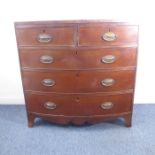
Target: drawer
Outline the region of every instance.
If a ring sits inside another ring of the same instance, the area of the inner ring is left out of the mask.
[[[18,28],[16,29],[16,33],[18,45],[23,46],[73,46],[74,44],[74,34],[75,28],[70,26],[71,27],[43,27],[25,28]]]
[[[118,91],[130,89],[133,89],[134,85],[135,70],[109,71],[103,71],[99,70],[101,71],[54,71],[48,72],[27,71],[23,71],[23,80],[24,88],[27,90],[41,91],[48,92],[58,92],[73,93],[77,93],[82,92],[80,93],[97,92],[105,92]]]
[[[136,64],[136,57],[137,49],[135,48],[113,48],[109,49],[96,49],[98,50],[90,49],[89,50],[83,49],[77,50],[77,54],[75,50],[54,50],[50,49],[46,50],[42,50],[38,49],[39,50],[33,49],[20,49],[19,56],[20,54],[21,63],[22,67],[33,68],[55,69],[86,69],[101,68],[106,69],[104,68],[122,67],[135,66]]]
[[[132,94],[114,95],[110,95],[106,96],[102,95],[57,95],[48,94],[44,95],[39,95],[28,93],[26,93],[26,98],[28,110],[31,112],[43,113],[44,114],[62,115],[66,115],[75,116],[82,115],[86,116],[91,115],[102,115],[109,114],[122,113],[131,111],[132,107],[132,98],[133,98]]]
[[[78,55],[79,67],[82,68],[100,68],[104,69],[109,68],[126,67],[131,66],[136,66],[136,61],[137,49],[135,48],[109,48],[107,49],[90,49],[88,50],[84,49],[78,50]]]
[[[79,46],[113,46],[130,45],[137,45],[137,37],[138,27],[136,26],[118,25],[109,25],[99,24],[91,25],[84,24],[79,27]]]

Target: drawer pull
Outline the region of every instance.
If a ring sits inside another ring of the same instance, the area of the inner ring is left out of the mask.
[[[111,32],[105,32],[107,33],[103,34],[102,39],[109,42],[112,41],[116,40],[116,38],[117,38],[115,33]]]
[[[48,64],[53,63],[53,59],[54,61],[53,57],[46,55],[44,55],[40,57],[40,62],[46,64]]]
[[[55,81],[51,79],[44,79],[43,81],[42,79],[42,84],[45,86],[50,87],[55,85]]]
[[[42,34],[39,34],[37,40],[42,43],[48,43],[52,40],[52,36],[48,34],[44,33],[40,33]]]
[[[102,56],[101,62],[104,63],[111,63],[115,62],[116,58],[114,55],[107,55],[103,57]]]
[[[101,84],[104,86],[112,86],[115,82],[115,80],[111,78],[108,78],[103,80],[102,79]]]
[[[113,108],[114,104],[111,102],[105,102],[101,104],[101,108],[105,110],[105,109],[109,109]]]
[[[51,101],[44,103],[44,107],[47,109],[52,109],[52,110],[56,108],[58,106],[53,102],[49,102]]]

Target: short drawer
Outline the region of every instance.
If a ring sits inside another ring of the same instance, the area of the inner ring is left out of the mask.
[[[88,49],[90,50],[82,49],[77,50],[72,50],[68,49],[68,50],[56,50],[49,49],[45,50],[37,49],[20,49],[19,56],[20,54],[21,63],[22,67],[31,68],[55,69],[89,69],[102,68],[100,69],[110,68],[121,67],[136,66],[136,59],[137,49],[135,48],[113,48],[109,49]]]
[[[78,50],[77,58],[79,62],[79,67],[82,68],[98,68],[105,69],[112,68],[123,67],[136,66],[136,61],[137,49],[135,48],[109,48],[107,49],[84,49]]]
[[[71,27],[45,27],[27,28],[16,28],[16,32],[17,40],[19,46],[72,46],[75,44],[75,40],[74,36],[75,28],[70,26]]]
[[[136,26],[118,25],[108,25],[100,24],[90,25],[84,24],[79,27],[79,46],[113,46],[130,45],[137,45],[137,37],[138,27]]]
[[[48,92],[58,92],[73,93],[77,93],[82,92],[80,93],[95,92],[108,92],[125,90],[129,89],[133,89],[134,85],[135,74],[135,70],[123,70],[121,71],[54,71],[48,72],[44,71],[40,72],[34,71],[23,71],[23,80],[24,88],[27,90],[41,91]]]
[[[46,114],[61,115],[78,116],[83,115],[81,116],[96,115],[114,114],[126,112],[130,112],[132,108],[132,105],[133,95],[129,93],[130,94],[116,95],[110,95],[106,96],[102,95],[70,95],[55,95],[49,94],[51,95],[45,94],[47,95],[35,95],[37,94],[26,93],[26,100],[28,109],[30,112],[34,112]]]

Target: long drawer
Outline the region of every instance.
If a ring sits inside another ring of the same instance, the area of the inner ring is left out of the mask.
[[[136,48],[112,48],[108,49],[88,49],[74,50],[68,49],[64,50],[56,49],[20,49],[19,56],[20,54],[21,63],[22,67],[27,68],[33,68],[54,69],[92,69],[99,68],[106,69],[104,68],[122,67],[135,66],[136,64]]]
[[[60,115],[81,116],[94,115],[98,115],[113,114],[117,113],[130,112],[132,108],[132,101],[133,97],[132,94],[110,95],[107,96],[99,95],[51,95],[53,94],[37,95],[32,93],[26,93],[26,100],[28,104],[27,105],[29,111],[32,112],[47,114]]]
[[[108,92],[125,90],[134,88],[134,84],[135,70],[131,70],[111,71],[105,71],[101,70],[97,71],[96,70],[92,71],[53,71],[49,72],[43,71],[37,72],[39,71],[28,71],[24,70],[22,74],[23,74],[23,81],[24,89],[27,90],[41,91],[48,92],[58,92],[75,93],[79,92],[83,93],[88,92]]]

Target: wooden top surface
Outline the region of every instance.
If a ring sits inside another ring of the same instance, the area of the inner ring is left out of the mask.
[[[128,21],[114,20],[110,20],[96,19],[94,20],[90,19],[92,20],[88,20],[84,19],[86,20],[58,20],[42,21],[26,21],[14,22],[14,23],[16,27],[24,25],[39,25],[54,24],[80,24],[99,23],[113,24],[117,24],[130,25],[137,25],[138,27],[138,23],[134,21]]]

